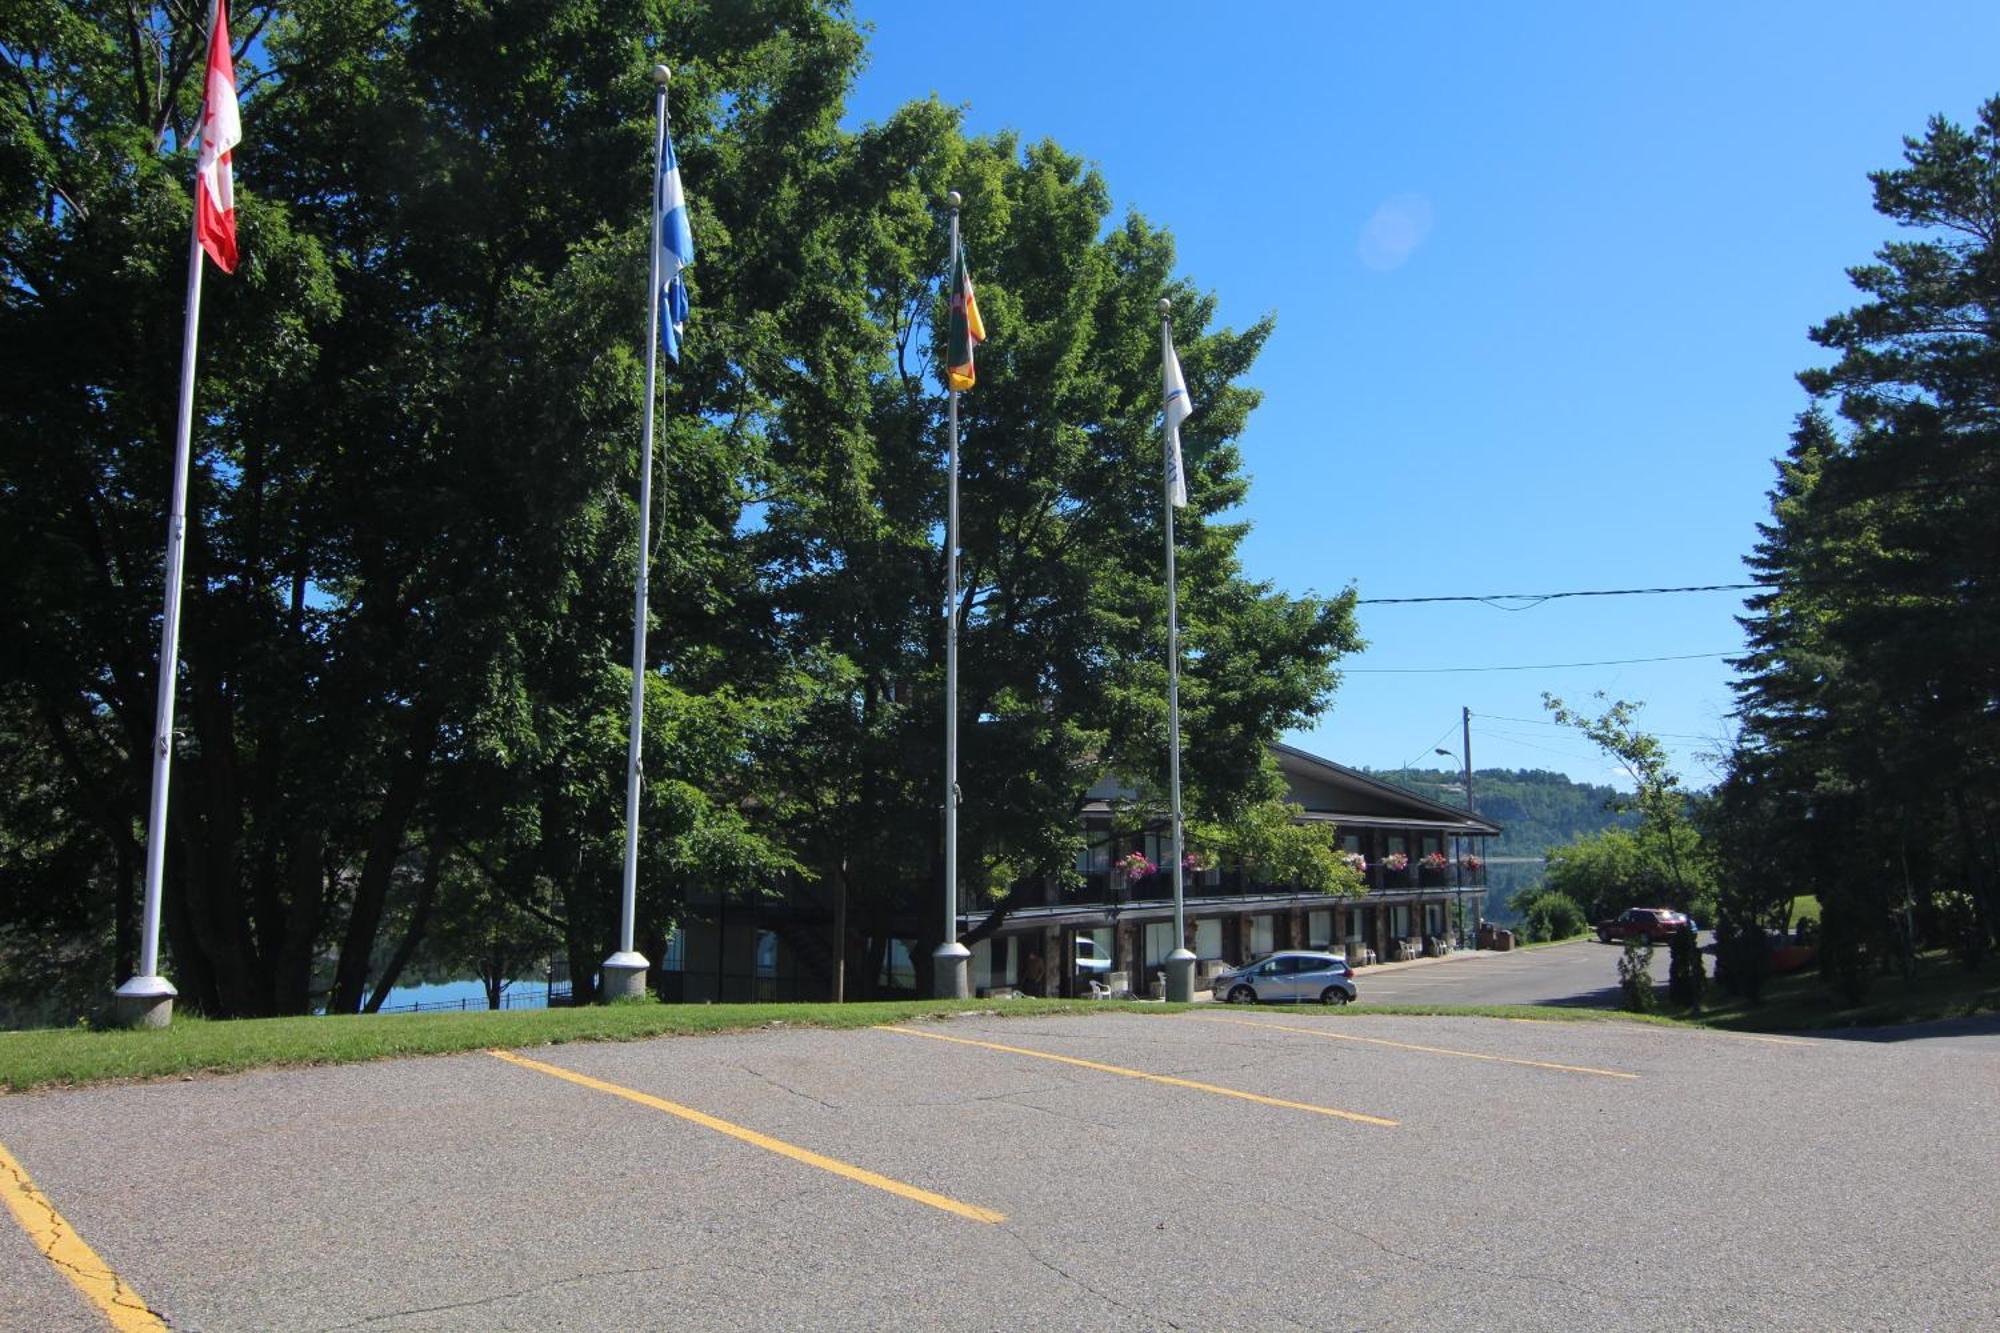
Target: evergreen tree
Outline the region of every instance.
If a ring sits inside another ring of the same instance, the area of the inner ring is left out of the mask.
[[[1782,865],[1790,883],[1815,892],[1852,947],[1886,946],[1907,918],[1953,890],[1967,889],[1978,913],[1972,951],[1986,948],[2000,924],[1995,898],[1995,842],[2000,810],[2000,514],[1993,505],[2000,470],[2000,349],[1994,321],[2000,294],[2000,102],[1991,100],[1970,129],[1934,118],[1923,138],[1907,140],[1904,166],[1872,174],[1877,210],[1918,235],[1889,244],[1851,274],[1865,301],[1812,331],[1839,359],[1799,377],[1818,402],[1800,421],[1750,564],[1772,587],[1750,602],[1740,695],[1746,735],[1719,803],[1738,883]],[[1769,893],[1742,906],[1747,916],[1773,907]]]

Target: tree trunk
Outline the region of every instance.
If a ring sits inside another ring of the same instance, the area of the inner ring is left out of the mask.
[[[338,962],[333,995],[327,1008],[330,1013],[354,1013],[361,1008],[368,968],[392,876],[401,855],[404,833],[420,802],[427,779],[436,739],[435,708],[421,704],[411,720],[406,752],[397,764],[372,829]]]
[[[833,953],[831,971],[831,1001],[836,1004],[844,1003],[847,948],[847,905],[848,891],[846,858],[842,856],[832,876],[834,893]]]
[[[419,885],[408,928],[377,981],[365,1007],[367,1013],[377,1013],[424,938],[446,855],[432,843],[427,849],[425,870]]]

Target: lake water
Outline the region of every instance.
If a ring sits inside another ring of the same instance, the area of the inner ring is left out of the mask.
[[[428,1006],[463,1003],[468,1010],[486,1009],[485,985],[478,978],[450,982],[398,987],[391,990],[383,1005],[384,1011],[416,1004]],[[540,1007],[545,1003],[546,984],[542,979],[508,981],[503,991],[503,1001],[512,1001],[507,1007]]]

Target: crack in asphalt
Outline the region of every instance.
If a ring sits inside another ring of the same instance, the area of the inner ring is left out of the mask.
[[[392,1311],[321,1328],[320,1333],[333,1333],[379,1325],[387,1321],[477,1308],[600,1279],[689,1270],[716,1255],[732,1252],[738,1241],[725,1234],[719,1225],[703,1226],[703,1234],[712,1242],[676,1256],[671,1262],[591,1271],[554,1278],[475,1299]],[[815,1192],[810,1186],[788,1191],[770,1205],[777,1207],[805,1200]]]
[[[1183,1330],[1185,1326],[1121,1301],[1070,1272],[1035,1249],[1023,1234],[1009,1226],[1001,1231],[1028,1256],[1049,1271],[1115,1309],[1138,1316],[1143,1320],[1158,1319],[1171,1329]]]
[[[22,1228],[48,1263],[62,1273],[91,1282],[109,1282],[112,1288],[111,1302],[118,1307],[149,1315],[170,1328],[174,1325],[169,1317],[149,1304],[114,1271],[100,1261],[99,1267],[93,1271],[58,1257],[55,1250],[65,1236],[88,1248],[87,1244],[55,1209],[52,1201],[34,1183],[22,1167],[9,1163],[6,1170],[16,1186],[15,1196],[42,1214],[46,1224],[46,1236],[38,1236],[27,1227]]]
[[[682,1259],[669,1264],[658,1264],[627,1268],[600,1270],[566,1276],[475,1299],[392,1311],[336,1325],[324,1326],[322,1333],[338,1333],[342,1330],[364,1328],[391,1320],[478,1308],[569,1285],[610,1277],[650,1274],[683,1267],[689,1261]]]
[[[1518,1283],[1530,1283],[1561,1288],[1602,1299],[1615,1300],[1635,1298],[1650,1302],[1671,1299],[1671,1293],[1658,1293],[1625,1289],[1603,1290],[1561,1275],[1455,1263],[1448,1258],[1433,1258],[1424,1254],[1398,1248],[1371,1233],[1310,1209],[1301,1207],[1306,1215],[1338,1231],[1368,1242],[1390,1256],[1442,1272],[1468,1272],[1480,1276]]]
[[[1117,1133],[1119,1126],[1111,1122],[1082,1117],[1048,1108],[1023,1099],[1038,1095],[1045,1090],[1040,1088],[1024,1088],[1009,1091],[968,1097],[954,1101],[949,1105],[967,1105],[989,1103],[1003,1103],[1015,1109],[1030,1111],[1050,1117],[1065,1125],[1080,1127],[1086,1126],[1108,1133]]]
[[[738,1070],[762,1081],[768,1086],[800,1098],[830,1111],[839,1112],[845,1109],[839,1105],[814,1096],[788,1084],[782,1080],[744,1063],[739,1062],[735,1066]]]

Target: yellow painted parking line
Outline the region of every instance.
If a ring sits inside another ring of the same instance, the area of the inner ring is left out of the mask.
[[[113,1272],[58,1212],[4,1145],[0,1145],[0,1195],[37,1249],[101,1313],[118,1333],[150,1333],[168,1328],[126,1281]]]
[[[1454,1057],[1511,1064],[1581,1074],[1632,1080],[1641,1077],[1634,1073],[1438,1047],[1281,1024],[1256,1020],[1203,1015],[1189,1015],[1204,1021],[1235,1024],[1248,1027],[1304,1034],[1326,1038]]]
[[[1006,1220],[1005,1213],[966,1203],[840,1161],[670,1101],[495,1048],[487,1053],[503,1061],[659,1110],[752,1145],[845,1178],[977,1222],[997,1224]]]
[[[1176,1077],[1156,1074],[1078,1058],[893,1025],[880,1025],[877,1030],[921,1037],[1062,1063],[1099,1072],[1133,1078],[1163,1085],[1199,1091],[1271,1106],[1314,1113],[1378,1126],[1395,1127],[1398,1121],[1351,1111],[1286,1100]]]

